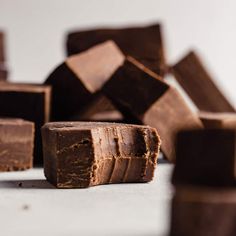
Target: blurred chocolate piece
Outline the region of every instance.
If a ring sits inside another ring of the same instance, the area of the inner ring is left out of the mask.
[[[35,164],[42,164],[42,151],[41,136],[40,129],[43,124],[49,121],[50,103],[50,87],[48,86],[31,85],[27,84],[21,84],[1,83],[0,88],[0,117],[11,117],[22,118],[31,121],[35,123],[35,138],[34,161]]]
[[[170,236],[214,236],[235,236],[236,228],[235,224],[236,218],[236,189],[223,189],[205,188],[187,187],[183,187],[179,189],[178,187],[172,203],[172,208],[171,225]]]
[[[223,128],[236,129],[236,113],[221,113],[203,112],[199,112],[199,117],[201,120],[205,128]]]
[[[175,161],[175,134],[180,130],[188,128],[201,128],[202,124],[196,115],[189,109],[181,95],[172,87],[160,79],[160,77],[132,58],[127,56],[125,63],[114,73],[112,77],[104,86],[102,90],[107,97],[112,100],[112,101],[128,120],[133,120],[141,124],[149,125],[157,129],[162,139],[162,150],[164,154],[169,161]]]
[[[58,67],[54,71],[48,78],[45,83],[52,85],[53,90],[52,101],[52,120],[68,120],[77,115],[79,111],[92,101],[102,86],[107,81],[117,68],[123,64],[124,58],[122,53],[113,41],[106,41],[106,42],[96,46],[82,53],[67,58],[65,62]],[[111,107],[112,105],[107,99],[99,109],[103,109],[106,110],[106,106]]]
[[[184,131],[178,134],[177,138],[176,157],[176,163],[173,174],[172,181],[174,185],[189,184],[211,186],[231,186],[235,185],[236,175],[235,169],[236,163],[236,130],[225,129],[227,130],[219,129],[207,129],[205,130],[196,130]]]
[[[175,77],[180,84],[195,104],[200,110],[214,112],[234,112],[235,109],[229,102],[216,85],[204,67],[200,59],[195,52],[191,52],[186,55],[183,59],[173,66],[172,70]]]
[[[28,169],[32,167],[33,159],[34,132],[34,125],[32,122],[26,121],[20,119],[0,118],[0,171],[10,171],[23,170]]]
[[[4,32],[1,32],[0,30],[0,81],[5,81],[7,79],[8,71],[7,73],[7,68],[5,62],[6,61],[5,54],[5,39]]]
[[[161,31],[161,27],[159,24],[157,24],[144,27],[136,27],[116,29],[112,28],[98,29],[94,29],[90,30],[73,32],[68,34],[67,41],[67,49],[68,55],[71,55],[79,53],[99,43],[101,43],[107,40],[113,40],[120,48],[125,55],[130,55],[141,62],[147,67],[161,76],[164,75],[166,68],[164,52]]]
[[[98,122],[57,122],[44,125],[42,129],[44,161],[44,170],[47,180],[58,188],[84,188],[103,184],[132,182],[148,182],[152,180],[157,162],[160,144],[160,139],[155,129],[147,126],[143,126]]]

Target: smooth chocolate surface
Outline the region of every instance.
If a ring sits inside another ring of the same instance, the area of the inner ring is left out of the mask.
[[[23,170],[31,168],[33,163],[33,158],[34,136],[34,126],[33,122],[26,121],[21,119],[0,118],[0,171],[10,171]]]
[[[176,79],[180,84],[195,104],[200,110],[214,112],[235,112],[235,108],[231,104],[217,86],[203,65],[200,59],[195,52],[190,52],[175,65],[173,66],[172,71]]]
[[[113,40],[120,48],[125,55],[130,55],[141,62],[147,67],[154,71],[158,74],[162,76],[165,72],[166,68],[164,52],[162,37],[161,32],[161,26],[158,24],[148,26],[144,27],[135,27],[115,29],[109,28],[98,29],[94,29],[82,31],[72,32],[68,34],[67,41],[67,49],[68,55],[71,55],[79,53],[99,43],[101,43],[107,40]]]
[[[133,120],[142,124],[149,125],[157,129],[162,139],[162,150],[167,159],[171,161],[175,161],[175,135],[180,130],[188,128],[201,128],[202,124],[196,115],[189,109],[181,95],[171,86],[160,79],[160,77],[132,58],[127,56],[125,63],[115,72],[110,80],[106,83],[102,89],[103,93],[112,101],[128,120]]]
[[[48,78],[45,83],[52,85],[53,90],[52,103],[52,120],[69,120],[88,104],[93,100],[97,93],[103,85],[110,77],[119,66],[123,64],[124,56],[122,53],[113,41],[107,41],[98,45],[97,45],[82,53],[68,57],[66,61],[54,70],[52,74]],[[107,99],[100,109],[104,109],[113,105]]]
[[[40,129],[43,124],[49,121],[50,103],[50,93],[51,91],[49,86],[41,86],[37,85],[21,84],[1,83],[0,88],[0,117],[12,117],[25,119],[31,121],[35,123],[35,139],[34,160],[35,164],[42,164],[42,149],[41,136]]]
[[[236,129],[236,113],[222,113],[204,112],[199,112],[199,117],[201,120],[205,128],[223,128],[228,129],[226,128],[232,129]]]
[[[225,129],[207,129],[201,130],[186,131],[179,133],[177,137],[176,158],[176,163],[173,174],[172,181],[174,185],[189,184],[211,186],[235,186],[236,174],[235,170],[236,164],[236,130]]]
[[[147,126],[130,125],[122,124],[99,122],[55,122],[44,125],[42,129],[44,160],[44,170],[47,180],[58,188],[84,188],[102,184],[132,182],[148,182],[152,180],[156,166],[160,145],[160,139],[155,129]]]
[[[171,225],[170,236],[212,236],[210,235],[219,236],[234,236],[236,231],[235,221],[236,219],[236,190],[234,189],[205,188],[187,187],[183,187],[181,188],[177,188],[176,193],[174,197],[172,202],[172,206]]]

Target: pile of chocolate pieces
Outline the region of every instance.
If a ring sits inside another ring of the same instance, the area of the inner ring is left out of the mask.
[[[172,205],[171,234],[184,236],[195,235],[235,235],[234,222],[236,218],[235,184],[236,176],[236,116],[235,109],[222,93],[208,73],[196,52],[191,51],[174,65],[168,65],[165,57],[160,24],[147,26],[117,29],[94,29],[69,33],[66,40],[67,56],[64,62],[54,69],[42,85],[7,82],[7,71],[4,58],[3,32],[0,36],[0,124],[0,171],[21,170],[31,168],[34,160],[34,165],[44,165],[44,170],[47,180],[58,188],[83,188],[101,184],[131,182],[147,182],[152,181],[160,149],[165,159],[175,164],[172,181],[175,191]],[[193,111],[177,89],[164,79],[171,73],[198,109],[198,112]]]

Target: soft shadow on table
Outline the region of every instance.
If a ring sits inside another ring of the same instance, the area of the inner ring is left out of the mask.
[[[31,180],[8,180],[0,181],[0,189],[3,188],[7,188],[24,189],[52,189],[56,188],[54,187],[49,183],[46,180],[42,179],[33,179]]]

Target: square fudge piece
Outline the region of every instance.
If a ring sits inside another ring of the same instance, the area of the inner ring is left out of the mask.
[[[34,123],[20,119],[0,118],[0,171],[8,171],[23,170],[31,168],[33,163],[33,158],[34,136]]]
[[[155,129],[147,126],[130,125],[114,123],[96,122],[55,122],[46,124],[42,128],[44,163],[44,170],[47,180],[58,188],[83,188],[102,184],[132,182],[148,182],[152,180],[157,161],[160,145],[160,139]]]

